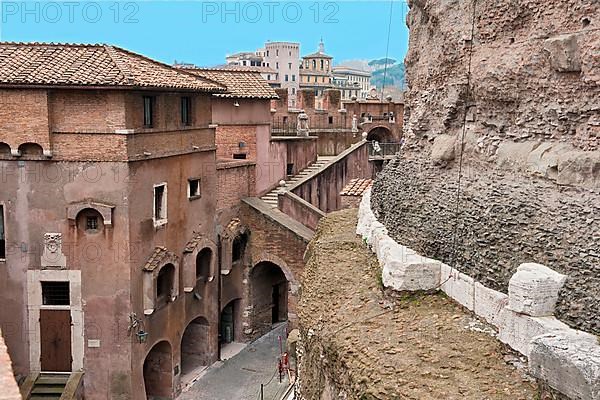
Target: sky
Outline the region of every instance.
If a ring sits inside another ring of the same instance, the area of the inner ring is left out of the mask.
[[[368,1],[191,1],[49,1],[14,1],[0,0],[0,41],[31,42],[107,43],[119,46],[169,64],[175,61],[195,64],[201,66],[212,66],[225,63],[225,55],[241,51],[253,51],[263,46],[266,41],[293,41],[301,43],[301,55],[316,52],[321,36],[324,40],[326,52],[334,57],[334,64],[351,59],[372,59],[385,57],[391,9],[392,13],[389,50],[389,58],[403,60],[408,46],[408,32],[405,22],[407,7],[404,0]]]

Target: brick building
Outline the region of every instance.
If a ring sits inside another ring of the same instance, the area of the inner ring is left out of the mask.
[[[3,184],[0,194],[0,302],[0,323],[17,376],[34,394],[48,371],[60,372],[90,399],[119,398],[173,398],[199,369],[216,361],[229,342],[247,342],[270,330],[273,324],[295,316],[295,296],[302,271],[304,249],[311,231],[262,206],[256,197],[276,187],[281,180],[316,161],[316,139],[271,135],[272,101],[281,101],[258,72],[245,69],[207,70],[174,68],[120,48],[106,45],[72,45],[0,43],[0,169]]]

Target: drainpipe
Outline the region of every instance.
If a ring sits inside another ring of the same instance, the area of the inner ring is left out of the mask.
[[[218,361],[222,360],[221,359],[221,342],[220,338],[221,334],[221,301],[222,283],[221,276],[222,254],[222,249],[221,240],[219,236],[218,240],[217,251],[217,263],[218,261],[217,270],[217,284],[218,288],[217,299],[217,323],[218,331],[217,336],[218,342],[217,351]]]

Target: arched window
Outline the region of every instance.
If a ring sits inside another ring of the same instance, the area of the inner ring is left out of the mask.
[[[5,143],[1,142],[0,143],[0,156],[7,156],[11,154],[11,150],[9,145]]]
[[[232,245],[232,263],[240,262],[243,258],[245,251],[247,243],[247,233],[242,233],[235,238]]]
[[[78,213],[76,219],[76,224],[78,229],[83,232],[87,234],[94,234],[101,233],[104,228],[104,220],[102,215],[96,210],[92,208],[85,208]]]
[[[196,277],[197,281],[204,283],[208,282],[211,272],[210,272],[212,257],[212,251],[208,248],[204,248],[197,254],[196,259]]]
[[[43,148],[39,144],[33,143],[22,143],[18,148],[19,152],[23,158],[28,158],[37,159],[43,157]]]
[[[161,268],[158,274],[156,281],[156,301],[158,306],[164,304],[168,303],[171,299],[173,289],[175,273],[175,267],[171,264],[167,264]]]

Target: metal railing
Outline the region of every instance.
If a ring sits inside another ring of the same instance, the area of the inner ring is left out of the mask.
[[[337,115],[333,116],[325,115],[313,115],[309,117],[308,125],[311,132],[331,129],[332,130],[347,129],[351,128],[352,122],[352,118],[349,118],[345,115]],[[293,116],[288,117],[277,117],[272,119],[272,131],[275,136],[297,136],[297,119]]]
[[[401,149],[401,143],[382,143],[375,141],[371,141],[369,144],[369,160],[388,160],[394,157]]]

